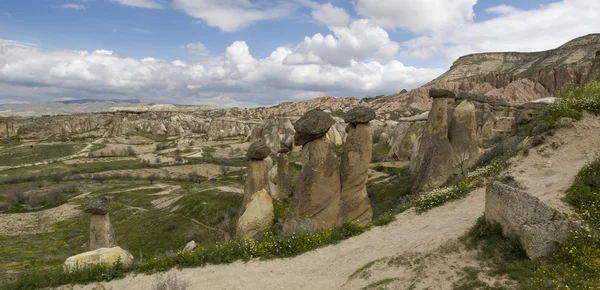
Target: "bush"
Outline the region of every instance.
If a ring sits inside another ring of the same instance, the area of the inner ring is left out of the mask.
[[[546,118],[546,122],[548,127],[552,128],[556,126],[559,119],[565,117],[576,119],[580,119],[584,110],[594,114],[600,114],[600,82],[591,82],[584,86],[571,88],[562,94],[562,98],[550,106]]]
[[[501,140],[495,147],[489,151],[484,153],[479,159],[476,164],[480,167],[480,166],[484,166],[489,164],[495,159],[499,158],[504,155],[513,152],[517,150],[518,146],[525,138],[524,136],[514,136]]]

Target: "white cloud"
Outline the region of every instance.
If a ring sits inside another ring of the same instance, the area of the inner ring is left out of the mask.
[[[60,50],[47,50],[5,41],[0,43],[0,99],[17,99],[25,101],[63,97],[108,99],[121,97],[134,98],[152,98],[189,103],[212,103],[222,106],[247,106],[275,104],[285,100],[297,100],[324,95],[357,96],[396,92],[402,88],[412,88],[432,79],[443,72],[438,69],[422,69],[406,66],[397,61],[381,62],[373,60],[352,61],[346,67],[329,64],[308,64],[294,65],[284,64],[284,60],[294,53],[294,49],[280,47],[264,58],[253,57],[247,44],[241,40],[227,47],[223,55],[192,62],[175,61],[169,62],[153,58],[138,59],[119,55],[107,50],[97,50],[93,52]]]
[[[485,12],[490,13],[503,15],[501,14],[508,14],[516,12],[520,10],[512,6],[501,4],[503,5],[494,6],[486,9]]]
[[[400,1],[394,0],[357,0],[356,9],[359,14],[382,26],[394,28],[398,27],[419,33],[446,30],[471,22],[474,16],[473,7],[477,2],[477,0],[404,0]]]
[[[81,4],[67,3],[69,4],[63,4],[57,7],[67,9],[74,9],[78,10],[85,9],[85,6]]]
[[[537,51],[555,48],[577,37],[592,33],[597,33],[600,26],[600,1],[574,0],[562,0],[564,1],[542,5],[537,8],[528,10],[522,10],[506,5],[495,6],[486,10],[487,13],[493,13],[493,17],[481,22],[465,23],[458,29],[429,33],[403,42],[401,55],[409,57],[428,58],[435,56],[442,56],[448,61],[452,61],[466,54],[482,52],[525,51]]]
[[[399,44],[391,40],[387,32],[381,28],[370,23],[369,20],[363,19],[351,23],[348,27],[340,27],[334,26],[330,27],[335,35],[328,35],[316,34],[311,37],[305,37],[304,41],[296,47],[294,52],[285,59],[284,63],[292,65],[303,64],[330,64],[338,66],[349,66],[352,60],[359,61],[363,61],[373,57],[386,58],[390,58],[397,54],[399,49]]]
[[[161,9],[165,7],[163,6],[165,5],[161,4],[161,1],[155,0],[112,0],[110,1],[118,3],[125,6],[127,6],[144,8]]]
[[[209,54],[209,51],[207,47],[202,43],[198,42],[199,43],[191,43],[181,46],[181,48],[183,48],[187,50],[189,54],[201,56],[205,56]]]
[[[327,26],[346,26],[350,20],[350,16],[348,14],[343,8],[335,7],[331,3],[327,3],[323,5],[312,11],[312,19],[318,22]]]
[[[268,4],[267,2],[252,3],[250,0],[221,0],[217,1],[211,0],[174,0],[173,5],[193,17],[203,20],[208,26],[217,27],[226,32],[230,32],[239,30],[255,22],[281,18],[291,14],[295,6],[293,4],[285,3]]]

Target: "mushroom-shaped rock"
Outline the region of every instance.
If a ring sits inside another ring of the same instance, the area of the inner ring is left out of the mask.
[[[375,111],[371,108],[363,106],[359,106],[352,109],[345,113],[344,120],[346,123],[359,124],[364,124],[368,123],[372,120],[375,119],[376,115]]]
[[[261,140],[258,141],[253,143],[252,143],[249,148],[247,153],[247,157],[252,160],[263,160],[268,157],[271,152],[271,149]]]
[[[429,96],[432,98],[454,98],[456,97],[455,93],[449,90],[443,89],[439,89],[431,88],[429,92]]]
[[[84,210],[85,213],[95,214],[99,215],[103,215],[107,214],[110,210],[110,199],[107,197],[100,197],[100,198],[92,200],[86,207]]]
[[[294,137],[294,142],[296,146],[302,146],[307,143],[314,140],[318,139],[324,136],[329,130],[331,126],[335,124],[335,120],[327,113],[321,110],[317,109],[313,109],[305,113],[301,118],[297,120],[294,126],[296,133]]]

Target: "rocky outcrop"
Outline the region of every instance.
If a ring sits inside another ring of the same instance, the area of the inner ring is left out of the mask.
[[[275,153],[284,148],[291,149],[293,145],[293,138],[295,131],[290,118],[284,117],[280,118],[271,118],[265,121],[261,124],[253,127],[252,131],[249,138],[250,143],[261,140],[270,148],[272,153]]]
[[[375,118],[375,112],[371,109],[359,107],[350,111],[352,118],[345,119],[350,123],[346,128],[348,135],[342,156],[340,169],[341,185],[341,202],[342,218],[344,222],[351,222],[361,224],[365,224],[370,223],[373,215],[370,202],[367,194],[366,185],[368,181],[368,172],[372,154],[372,148],[373,132],[368,122]]]
[[[268,231],[271,227],[273,223],[274,211],[273,203],[271,197],[267,191],[261,190],[251,196],[250,201],[245,210],[238,220],[236,235],[243,238],[250,238],[258,236]]]
[[[260,141],[255,142],[250,145],[247,153],[247,157],[251,160],[263,160],[267,158],[271,152],[271,150],[262,140],[258,140]]]
[[[448,176],[452,175],[455,171],[453,164],[453,151],[452,146],[448,138],[449,119],[448,106],[449,101],[453,101],[455,96],[453,92],[446,90],[431,89],[430,93],[433,100],[433,106],[430,112],[419,143],[418,149],[411,160],[411,171],[415,173],[416,178],[414,184],[413,191],[425,190],[437,187],[447,180]]]
[[[474,165],[480,155],[479,146],[479,142],[477,136],[477,128],[475,106],[467,100],[464,100],[453,110],[452,117],[448,131],[448,139],[450,142],[453,152],[454,162],[454,166],[459,168],[461,174],[464,174],[470,167]]]
[[[579,223],[569,218],[564,214],[554,209],[543,203],[537,198],[528,194],[523,191],[502,183],[496,181],[489,184],[486,190],[485,219],[496,222],[501,224],[505,235],[518,237],[522,244],[529,258],[533,259],[545,256],[559,250],[559,245],[567,239],[571,231],[579,227]]]
[[[322,111],[314,110],[306,114],[295,123],[296,130],[295,143],[302,145],[302,152],[301,163],[303,167],[296,184],[296,188],[285,221],[283,230],[284,234],[292,234],[296,232],[311,231],[327,228],[341,224],[340,199],[341,188],[340,181],[340,168],[331,142],[324,135],[335,121],[326,113]],[[302,136],[297,137],[298,133]]]
[[[116,246],[116,240],[115,233],[109,218],[110,200],[106,197],[102,197],[96,200],[92,200],[83,211],[91,214],[90,231],[90,250],[95,250],[101,248],[111,248]]]
[[[270,171],[274,173],[269,176],[269,177],[273,186],[272,185],[271,195],[274,199],[282,201],[288,200],[291,193],[291,184],[289,174],[289,163],[288,156],[285,152],[278,153],[278,160],[277,167]]]
[[[67,258],[63,266],[66,271],[73,271],[95,265],[112,265],[119,261],[125,266],[129,266],[133,264],[134,259],[130,253],[119,247],[113,247],[109,248],[102,248],[80,254]]]

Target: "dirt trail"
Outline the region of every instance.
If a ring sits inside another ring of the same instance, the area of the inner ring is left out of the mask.
[[[387,226],[375,228],[359,236],[348,239],[338,244],[319,249],[293,258],[262,261],[237,262],[229,265],[215,265],[194,269],[172,270],[167,274],[176,273],[179,279],[191,283],[193,289],[359,289],[384,278],[398,278],[387,286],[391,289],[406,289],[412,285],[420,289],[452,289],[452,282],[459,278],[461,267],[478,265],[474,253],[463,249],[449,254],[440,252],[444,245],[452,244],[469,229],[473,226],[477,218],[483,214],[485,202],[485,189],[481,188],[474,191],[466,198],[418,215],[412,209],[398,215],[396,221]],[[539,148],[533,148],[527,157],[519,156],[510,160],[511,166],[508,170],[515,179],[527,187],[527,191],[551,205],[568,211],[567,207],[560,199],[581,167],[593,159],[600,145],[600,118],[585,117],[582,121],[559,130],[547,140],[541,153],[537,152]],[[355,278],[352,274],[369,262],[401,256],[416,256],[432,257],[425,263],[422,273],[427,273],[416,280],[406,281],[407,276],[414,276],[414,270],[401,267],[380,267],[372,277]],[[150,289],[156,282],[156,275],[131,275],[124,279],[107,283],[76,286],[75,289],[95,289],[100,286],[104,289]],[[557,148],[548,147],[553,142],[558,142]]]

